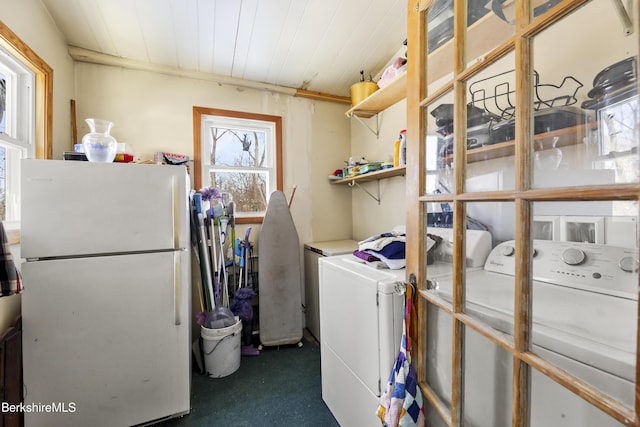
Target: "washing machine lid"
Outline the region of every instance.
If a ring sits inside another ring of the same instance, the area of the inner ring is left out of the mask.
[[[635,332],[629,329],[629,325],[633,325],[637,316],[637,306],[635,300],[536,281],[533,281],[532,304],[532,339],[534,348],[541,347],[581,362],[630,381],[635,381]],[[513,321],[515,290],[515,280],[513,276],[481,270],[467,271],[466,278],[466,301],[465,312],[477,317],[494,328],[513,336]],[[437,292],[445,300],[452,301],[452,277],[437,278]]]
[[[331,256],[351,253],[358,248],[358,241],[346,239],[344,240],[337,240],[305,243],[305,249],[315,252],[324,256]]]

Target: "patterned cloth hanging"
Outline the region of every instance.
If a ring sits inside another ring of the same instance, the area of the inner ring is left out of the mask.
[[[4,225],[0,221],[0,297],[9,296],[21,293],[23,289],[19,272],[16,267],[10,249]]]
[[[412,287],[407,285],[407,292],[405,300],[405,309],[403,321],[403,331],[400,350],[386,387],[381,397],[377,413],[384,427],[423,427],[425,423],[423,397],[418,384],[417,375],[411,363],[409,333],[409,322],[412,305]]]

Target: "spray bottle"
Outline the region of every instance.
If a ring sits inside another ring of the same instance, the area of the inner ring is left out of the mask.
[[[406,165],[407,158],[406,153],[406,130],[402,130],[400,133],[399,140],[396,144],[399,146],[399,165]]]

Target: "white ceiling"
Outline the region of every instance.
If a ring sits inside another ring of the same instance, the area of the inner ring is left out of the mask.
[[[359,80],[360,69],[374,76],[403,48],[402,44],[406,37],[407,0],[42,0],[70,46],[129,60],[182,70],[198,72],[341,96],[349,96],[349,86]]]

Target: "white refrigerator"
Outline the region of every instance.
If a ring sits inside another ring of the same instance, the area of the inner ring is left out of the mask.
[[[191,347],[190,340],[191,310],[189,232],[188,178],[185,167],[44,160],[23,160],[21,166],[22,205],[21,234],[22,275],[25,289],[22,298],[25,427],[61,425],[70,426],[125,426],[145,424],[190,412]]]

